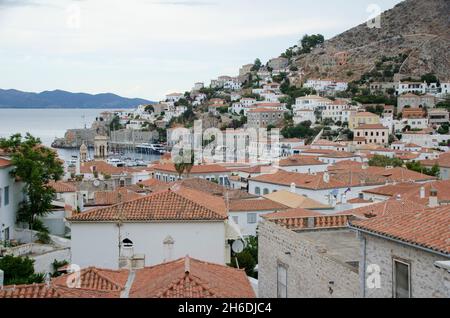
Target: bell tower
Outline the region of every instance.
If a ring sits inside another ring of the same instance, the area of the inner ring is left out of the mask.
[[[108,137],[100,135],[97,135],[94,139],[94,155],[95,159],[101,160],[105,160],[107,159],[108,151]]]

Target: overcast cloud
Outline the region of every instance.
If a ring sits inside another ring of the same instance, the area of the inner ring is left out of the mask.
[[[168,92],[189,90],[196,81],[209,83],[210,79],[222,75],[236,75],[240,65],[251,62],[258,57],[264,61],[279,54],[294,44],[306,33],[322,33],[328,38],[367,20],[370,14],[366,10],[369,4],[377,3],[383,11],[390,8],[401,0],[368,1],[364,0],[325,0],[317,2],[298,0],[216,0],[194,1],[170,0],[164,1],[132,0],[0,0],[0,88],[13,88],[29,91],[37,91],[59,89],[94,93],[111,92],[130,97],[138,97],[159,100]]]

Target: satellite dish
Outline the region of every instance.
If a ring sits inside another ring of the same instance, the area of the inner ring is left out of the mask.
[[[100,181],[98,180],[94,180],[93,184],[96,188],[97,187],[100,185]]]
[[[232,245],[232,249],[234,253],[238,254],[242,252],[243,251],[245,246],[242,240],[235,240]]]

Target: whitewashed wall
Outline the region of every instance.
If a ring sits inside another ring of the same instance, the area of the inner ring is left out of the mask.
[[[200,222],[198,223],[125,223],[121,229],[121,240],[128,238],[134,243],[134,254],[145,254],[145,265],[150,266],[164,262],[166,257],[163,242],[169,235],[175,242],[172,253],[172,260],[189,255],[194,258],[224,265],[226,260],[225,245],[225,222]],[[108,268],[117,268],[119,255],[119,227],[114,223],[71,223],[72,236],[72,262],[82,267],[93,266]]]

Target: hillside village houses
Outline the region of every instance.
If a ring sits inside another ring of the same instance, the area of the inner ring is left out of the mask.
[[[408,93],[398,97],[398,105],[397,110],[398,112],[402,112],[404,108],[408,106],[411,108],[431,108],[435,107],[436,102],[436,98],[434,96],[430,95],[418,95],[410,93]]]
[[[254,164],[246,160],[230,163],[217,160],[212,163],[201,162],[180,173],[168,152],[158,160],[138,167],[116,166],[107,161],[109,147],[106,135],[97,139],[96,149],[103,145],[103,153],[91,161],[87,155],[66,173],[64,180],[49,184],[55,189],[54,208],[44,223],[60,236],[69,235],[64,255],[72,263],[80,265],[86,275],[113,273],[121,277],[110,296],[120,296],[131,269],[135,270],[135,285],[148,284],[159,275],[170,277],[176,273],[191,281],[203,280],[209,284],[204,295],[255,297],[245,272],[227,267],[235,254],[230,247],[235,240],[256,236],[258,240],[258,277],[256,289],[260,297],[450,297],[447,284],[449,277],[448,214],[450,166],[448,142],[450,135],[436,132],[448,122],[448,111],[435,107],[450,86],[443,81],[440,86],[405,83],[370,83],[370,90],[387,92],[396,89],[398,106],[386,105],[374,115],[367,105],[344,97],[349,84],[338,79],[319,79],[307,78],[302,88],[311,88],[307,95],[293,98],[282,93],[286,91],[275,76],[295,77],[303,71],[292,71],[290,58],[278,57],[257,69],[252,64],[242,65],[238,76],[220,76],[207,87],[201,82],[195,83],[190,92],[167,94],[164,101],[132,110],[105,114],[106,119],[118,116],[121,124],[136,133],[154,125],[165,131],[164,145],[169,152],[175,141],[171,138],[175,128],[184,124],[172,121],[191,109],[197,117],[218,119],[222,129],[239,124],[236,131],[226,131],[226,137],[234,138],[247,128],[283,127],[291,114],[293,127],[309,120],[314,130],[326,119],[334,122],[314,136],[280,139],[281,156],[278,161]],[[20,183],[10,177],[11,163],[7,157],[0,156],[0,241],[15,239],[16,214],[21,198]],[[414,163],[428,169],[438,166],[440,174],[435,176],[401,167],[379,167],[370,165],[375,155],[401,159],[404,165]],[[371,274],[367,264],[379,264],[384,281],[380,289],[371,289],[364,279]],[[163,284],[146,293],[132,286],[128,296],[150,297],[165,288],[164,296],[172,296],[179,282],[170,288]],[[40,285],[37,294],[68,295],[55,279],[48,284]],[[8,295],[0,287],[0,297],[31,291],[24,286],[15,286]],[[231,280],[239,285],[240,291],[235,293],[225,285]],[[225,152],[225,159],[235,158],[237,153]],[[421,225],[434,228],[426,234]],[[40,268],[50,268],[51,262]]]

